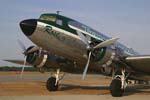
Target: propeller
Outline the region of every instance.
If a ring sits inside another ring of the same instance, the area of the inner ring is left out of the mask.
[[[23,53],[24,55],[28,55],[28,54],[36,51],[39,50],[39,54],[41,54],[41,52],[42,48],[38,47],[36,47],[36,46],[32,48],[29,50],[27,50],[24,44],[19,40],[17,40],[19,45],[20,45],[21,49],[22,47]]]
[[[26,50],[26,48],[24,44],[19,40],[17,40],[17,41],[19,45],[23,51],[24,53]]]
[[[25,66],[26,66],[26,60],[27,56],[25,56],[24,59],[24,64],[21,71],[20,76],[20,78],[22,78]]]
[[[89,44],[88,40],[81,32],[77,31],[77,33],[82,41],[83,42],[88,46],[85,48],[90,49],[91,48]]]
[[[112,44],[118,40],[120,38],[112,38],[107,40],[106,40],[101,43],[100,43],[94,47],[94,49],[101,48],[108,46]]]
[[[18,42],[23,51],[24,57],[24,63],[20,74],[20,78],[22,78],[25,66],[26,66],[26,61],[28,53],[29,54],[37,51],[38,49],[39,51],[39,58],[41,56],[42,48],[38,47],[34,47],[29,50],[28,49],[27,50],[25,46],[19,39]]]
[[[117,41],[119,38],[112,38],[104,41],[100,43],[93,47],[91,46],[90,45],[88,40],[81,32],[77,31],[77,33],[79,36],[82,42],[83,42],[87,45],[86,49],[87,48],[88,51],[89,49],[88,59],[85,67],[83,72],[82,79],[84,80],[86,76],[86,72],[87,73],[90,61],[91,55],[95,49],[100,48],[102,48],[110,45]]]
[[[88,68],[89,65],[92,52],[90,51],[89,53],[87,62],[83,73],[82,79],[85,79]]]

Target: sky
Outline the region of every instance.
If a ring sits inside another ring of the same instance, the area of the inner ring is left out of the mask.
[[[22,32],[19,26],[19,22],[24,19],[37,18],[43,13],[54,13],[59,10],[60,11],[62,11],[61,14],[62,15],[72,18],[81,22],[108,36],[113,37],[120,37],[119,42],[120,42],[132,48],[138,52],[142,54],[150,54],[150,19],[150,0],[0,0],[0,66],[6,65],[8,66],[12,66],[13,64],[2,61],[2,59],[23,59],[22,50],[19,45],[18,46],[17,40],[21,40],[25,45],[27,47],[33,45],[34,45]]]

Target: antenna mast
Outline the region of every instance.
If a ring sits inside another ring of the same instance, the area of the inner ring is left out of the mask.
[[[56,12],[59,16],[60,12],[63,12],[61,11],[56,11]]]

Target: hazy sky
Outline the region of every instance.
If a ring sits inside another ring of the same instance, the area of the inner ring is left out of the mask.
[[[1,0],[0,3],[0,55],[0,59],[23,59],[22,51],[19,46],[17,42],[17,39],[21,40],[27,47],[31,45],[33,45],[32,42],[25,37],[21,31],[19,26],[19,22],[24,19],[33,18],[37,18],[43,13],[54,13],[58,10],[62,11],[62,15],[70,17],[90,26],[95,29],[103,33],[112,37],[116,36],[120,38],[120,42],[130,47],[131,47],[142,54],[150,54],[150,19],[150,0]],[[0,61],[0,66],[3,65],[13,65],[10,63],[6,63],[2,61]]]

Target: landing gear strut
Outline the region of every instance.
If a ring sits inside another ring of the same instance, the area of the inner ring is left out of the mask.
[[[65,75],[64,73],[63,77],[62,75],[60,79],[59,77],[60,69],[57,69],[57,73],[53,76],[48,79],[46,84],[46,88],[50,91],[57,91],[59,86],[59,81],[62,80]]]
[[[117,97],[121,97],[122,96],[125,89],[127,85],[127,84],[126,80],[129,75],[130,74],[125,75],[125,69],[121,69],[121,75],[115,75],[116,71],[114,69],[113,72],[113,76],[111,77],[113,77],[112,81],[110,85],[110,92],[112,96]]]

